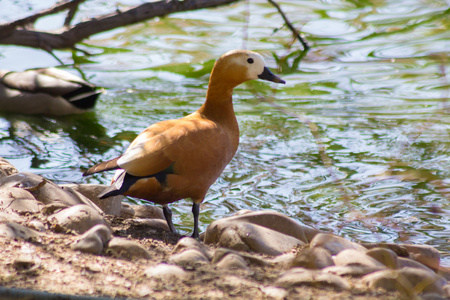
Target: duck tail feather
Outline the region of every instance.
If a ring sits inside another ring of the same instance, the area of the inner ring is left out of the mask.
[[[99,163],[90,168],[83,173],[83,176],[85,176],[100,172],[106,171],[119,169],[120,168],[117,163],[117,162],[120,157],[116,157],[118,158],[111,159],[111,160]]]

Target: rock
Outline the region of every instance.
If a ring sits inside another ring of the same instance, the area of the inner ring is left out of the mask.
[[[80,204],[65,209],[48,217],[50,218],[48,219],[55,225],[61,226],[60,227],[65,230],[72,230],[79,234],[86,232],[94,226],[100,224],[108,224],[105,220],[96,210],[89,206]]]
[[[165,219],[162,208],[159,207],[154,205],[132,205],[131,207],[134,211],[134,215],[136,218],[151,219],[160,219],[165,220]]]
[[[168,231],[170,231],[166,221],[165,220],[157,219],[132,219],[130,223],[138,224],[143,225],[152,229]]]
[[[120,218],[121,217],[125,219],[133,218],[135,214],[135,212],[131,205],[126,203],[122,203],[120,214]]]
[[[11,175],[0,179],[0,185],[2,188],[13,187],[23,189],[31,193],[36,200],[46,205],[51,205],[55,207],[61,208],[73,206],[79,204],[85,204],[101,212],[101,210],[91,201],[79,193],[70,188],[64,189],[41,176],[31,173],[24,172]]]
[[[398,268],[403,268],[407,267],[412,268],[416,268],[424,270],[430,272],[434,274],[434,271],[426,266],[414,260],[408,258],[400,257],[398,259]]]
[[[359,277],[375,272],[380,271],[386,269],[383,267],[371,267],[355,265],[348,265],[346,266],[331,266],[323,269],[322,271],[327,273],[331,273],[340,276],[346,276]]]
[[[4,223],[13,222],[17,223],[26,221],[25,220],[25,218],[11,211],[9,212],[0,211],[0,223]]]
[[[90,200],[98,206],[104,213],[109,215],[120,216],[122,205],[122,200],[126,198],[121,195],[110,197],[104,199],[100,199],[97,197],[99,193],[109,186],[97,184],[65,184],[60,186],[64,189],[71,189],[81,194]]]
[[[240,252],[225,248],[218,248],[214,253],[212,260],[213,265],[214,264],[220,261],[221,259],[230,254],[235,254],[240,256],[241,257],[249,264],[260,266],[269,266],[273,264],[269,261],[265,260],[258,256],[250,254],[251,253]]]
[[[438,274],[447,280],[450,281],[450,267],[440,266],[437,272]]]
[[[444,291],[444,297],[450,298],[450,283],[447,283],[449,284],[444,285],[443,289]]]
[[[152,257],[150,253],[140,245],[137,243],[123,238],[119,238],[114,237],[110,241],[108,245],[108,251],[111,251],[114,256],[116,257],[130,260],[143,258],[146,259],[151,259]]]
[[[0,207],[6,212],[15,212],[13,211],[22,212],[26,212],[37,213],[43,208],[43,204],[37,201],[31,193],[26,190],[20,188],[12,187],[2,187],[0,190]]]
[[[417,245],[401,244],[400,246],[404,247],[408,251],[410,258],[411,258],[417,261],[434,270],[438,270],[440,263],[440,254],[438,250],[430,246],[424,245]]]
[[[291,262],[290,265],[291,268],[296,267],[300,267],[308,269],[322,269],[334,265],[333,259],[332,258],[330,252],[320,247],[316,247],[314,248],[308,248],[304,249],[297,253],[297,254]]]
[[[8,223],[0,224],[0,236],[1,236],[12,239],[20,239],[28,241],[34,239],[39,239],[41,235],[40,234],[40,233],[36,231],[22,225],[12,222]]]
[[[350,241],[338,236],[332,234],[322,233],[318,233],[313,239],[310,244],[310,248],[321,247],[329,251],[331,255],[335,255],[344,250],[349,249],[354,249],[361,252],[366,252],[367,250],[366,248],[356,243]]]
[[[213,256],[213,251],[204,244],[195,239],[191,237],[185,237],[181,239],[180,239],[176,245],[173,251],[173,253],[178,253],[183,251],[187,249],[195,249],[199,251],[209,260],[211,260]]]
[[[287,269],[291,268],[291,264],[297,255],[297,254],[292,252],[288,252],[277,256],[269,260],[270,264],[276,266],[281,269]]]
[[[172,280],[177,279],[181,280],[187,277],[188,273],[178,266],[162,263],[155,266],[150,267],[145,270],[145,275],[149,277],[156,278],[163,280]]]
[[[209,261],[205,255],[200,251],[196,249],[188,249],[173,255],[169,258],[169,263],[175,264],[183,268],[194,268],[198,266],[199,265],[207,264],[210,262]]]
[[[288,297],[289,292],[285,289],[272,286],[264,286],[259,289],[268,297],[267,299],[281,300],[289,298]]]
[[[364,276],[362,280],[369,288],[374,290],[381,288],[390,291],[398,291],[402,294],[411,296],[412,291],[418,294],[427,293],[434,293],[440,295],[444,295],[445,293],[443,288],[446,282],[440,277],[430,272],[415,268],[402,268],[404,269],[394,270],[389,269],[380,271]]]
[[[377,248],[383,248],[388,249],[394,252],[397,256],[402,257],[409,257],[409,254],[407,250],[403,247],[401,245],[388,243],[361,243],[361,245],[368,249]]]
[[[44,225],[41,221],[36,220],[32,220],[28,223],[28,227],[29,227],[37,231],[41,232],[45,232],[46,229]]]
[[[236,270],[236,269],[240,270],[249,271],[250,270],[244,258],[243,258],[239,255],[232,253],[230,253],[224,257],[218,262],[217,262],[216,266],[218,269],[227,270]]]
[[[389,249],[385,248],[373,248],[369,250],[368,250],[366,254],[371,257],[375,259],[381,263],[385,266],[392,269],[397,269],[399,264],[397,256],[395,252]]]
[[[247,212],[241,214],[237,214],[234,216],[217,220],[209,225],[205,237],[205,243],[212,243],[219,240],[222,233],[230,224],[235,222],[242,223],[250,223],[256,225],[296,238],[304,243],[308,243],[319,231],[313,228],[302,225],[296,222],[290,218],[280,213],[271,211],[265,211]]]
[[[305,245],[302,241],[292,237],[265,227],[249,223],[234,221],[230,223],[222,222],[222,221],[230,218],[226,218],[213,222],[207,229],[205,239],[205,243],[209,244],[213,243],[221,247],[229,248],[235,250],[248,252],[252,251],[257,253],[276,256],[288,251],[295,247]]]
[[[18,170],[4,158],[0,157],[0,178],[6,177],[14,174],[18,173]]]
[[[74,250],[78,250],[83,252],[95,254],[101,254],[108,243],[111,240],[112,236],[111,230],[104,224],[100,224],[94,226],[82,235],[80,240],[75,243],[72,247]]]
[[[311,270],[300,268],[294,268],[289,270],[282,274],[280,278],[275,282],[277,286],[287,288],[304,285],[317,287],[330,286],[336,289],[341,290],[349,290],[350,286],[349,282],[342,278],[338,276],[329,273],[325,273],[321,271],[317,270]]]
[[[340,266],[356,265],[370,267],[381,267],[379,268],[386,267],[382,263],[375,259],[369,256],[365,253],[355,249],[348,249],[341,251],[335,256],[333,258],[335,265]]]

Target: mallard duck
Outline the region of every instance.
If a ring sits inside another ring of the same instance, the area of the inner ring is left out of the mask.
[[[172,232],[177,232],[172,222],[172,213],[167,204],[189,197],[193,203],[194,229],[192,237],[199,238],[198,224],[199,208],[209,188],[213,184],[236,153],[239,142],[239,129],[233,107],[232,98],[233,89],[240,84],[253,79],[261,79],[279,83],[286,83],[274,74],[266,67],[262,56],[254,52],[245,50],[233,50],[222,55],[215,63],[210,78],[205,102],[196,112],[179,119],[163,121],[150,126],[137,136],[122,156],[95,165],[84,172],[84,176],[109,170],[117,170],[110,186],[101,193],[98,197],[103,198],[121,194],[135,197],[163,205],[164,216]]]
[[[0,70],[0,112],[10,112],[26,114],[42,114],[56,116],[60,116],[83,113],[94,107],[98,97],[101,92],[95,86],[68,72],[54,68],[45,68],[18,72]]]

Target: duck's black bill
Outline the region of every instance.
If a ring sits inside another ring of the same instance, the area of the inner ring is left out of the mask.
[[[272,73],[267,67],[264,67],[264,72],[257,76],[261,79],[266,80],[267,80],[272,82],[285,84],[286,82],[277,76]]]

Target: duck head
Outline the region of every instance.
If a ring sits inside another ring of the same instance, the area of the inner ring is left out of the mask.
[[[250,80],[261,79],[277,83],[285,83],[285,81],[273,74],[266,66],[263,57],[259,54],[255,52],[247,50],[232,50],[221,56],[215,63],[211,77],[211,81],[218,81],[222,84],[229,84],[233,87]]]

